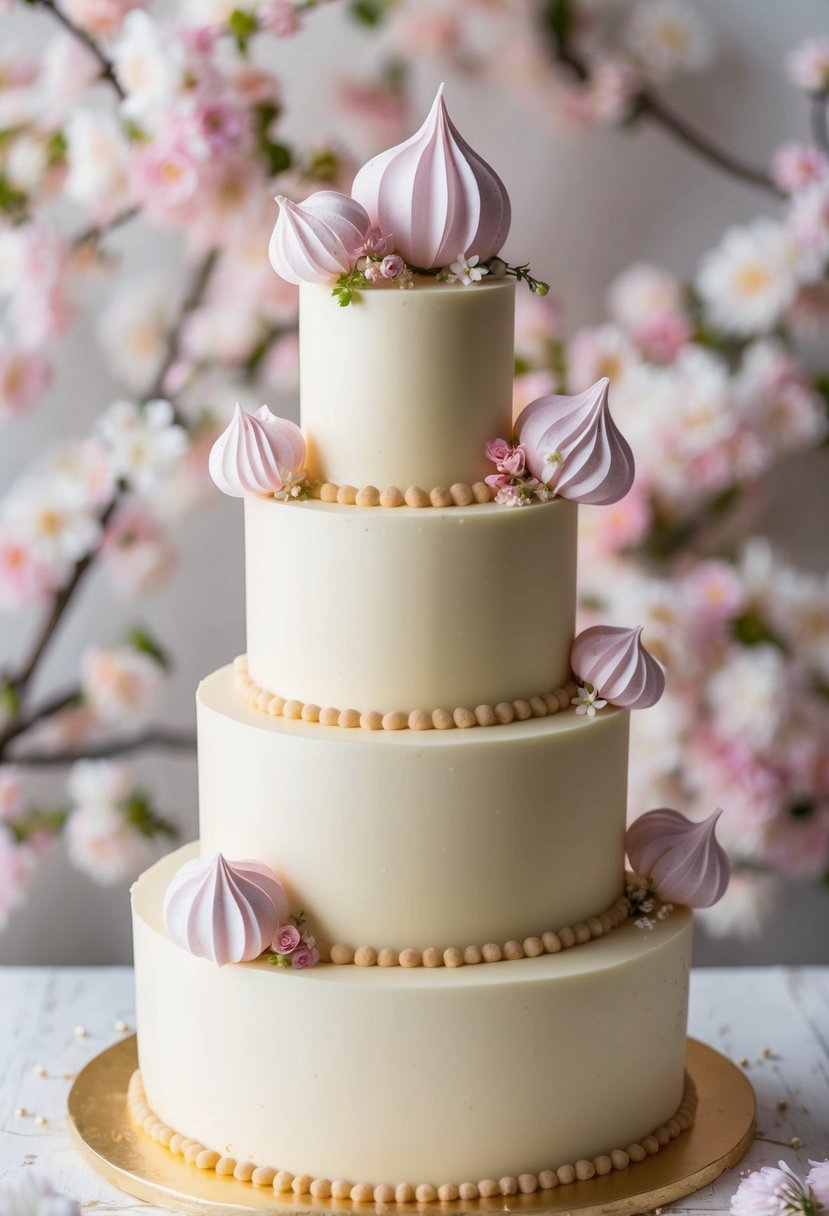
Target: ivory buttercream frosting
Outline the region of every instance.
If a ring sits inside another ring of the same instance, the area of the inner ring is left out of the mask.
[[[465,141],[447,114],[442,85],[421,128],[405,142],[374,157],[357,172],[351,191],[381,231],[390,234],[395,247],[411,265],[424,269],[444,268],[467,254],[477,255],[482,261],[498,253],[506,240],[511,218],[509,197],[499,176]]]
[[[727,855],[715,836],[715,828],[722,811],[718,809],[702,822],[692,822],[676,810],[660,809],[643,814],[629,827],[626,837],[626,849],[632,867],[639,878],[651,882],[655,892],[662,900],[680,903],[693,908],[706,908],[717,902],[725,893],[730,875],[730,863]]]
[[[571,662],[574,673],[582,682],[591,686],[599,697],[618,707],[629,709],[648,708],[656,704],[664,692],[665,676],[660,665],[646,649],[642,641],[642,626],[631,629],[600,625],[585,630],[576,638],[571,651]]]

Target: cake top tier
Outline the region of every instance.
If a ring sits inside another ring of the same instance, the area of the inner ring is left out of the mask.
[[[493,168],[465,141],[448,115],[441,85],[423,125],[408,140],[375,156],[360,169],[353,182],[351,196],[330,190],[318,191],[299,203],[278,196],[279,213],[269,249],[271,263],[279,275],[291,283],[329,283],[343,305],[351,302],[359,290],[372,284],[394,282],[399,286],[422,286],[424,274],[441,283],[476,283],[486,275],[510,274],[526,281],[534,291],[544,295],[548,286],[532,278],[525,267],[511,267],[498,256],[509,232],[511,211],[507,189]]]

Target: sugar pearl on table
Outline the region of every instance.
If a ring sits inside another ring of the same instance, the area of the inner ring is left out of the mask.
[[[124,1021],[119,1019],[113,1023],[113,1028],[116,1032],[121,1033],[127,1033],[130,1029],[128,1024]]]
[[[452,496],[448,488],[444,487],[434,487],[431,491],[429,496],[432,506],[436,508],[444,508],[452,505]]]
[[[215,1171],[218,1176],[232,1176],[237,1164],[236,1160],[232,1157],[228,1156],[220,1156],[215,1166]]]
[[[443,965],[443,955],[441,951],[434,947],[428,947],[423,952],[423,965],[428,968],[435,968]]]
[[[297,720],[301,718],[303,706],[303,702],[295,699],[290,699],[285,701],[282,712],[284,717],[291,720]]]
[[[504,957],[508,960],[516,960],[524,957],[524,952],[520,943],[514,940],[510,940],[505,943],[503,950]]]
[[[557,713],[560,708],[558,700],[554,693],[546,693],[543,698],[547,712],[550,715]]]
[[[514,721],[515,717],[515,711],[513,705],[509,702],[500,702],[495,705],[494,710],[497,721],[501,724],[508,724]]]
[[[645,1159],[647,1152],[641,1143],[633,1143],[628,1145],[625,1151],[631,1162],[638,1163]]]
[[[525,1174],[518,1175],[517,1182],[519,1191],[523,1194],[531,1194],[538,1190],[539,1185],[537,1176],[533,1174]]]
[[[370,967],[376,965],[377,961],[377,951],[373,948],[369,946],[361,946],[355,951],[354,958],[354,963],[360,967]]]
[[[398,965],[399,961],[397,952],[390,948],[383,948],[378,952],[377,961],[378,965],[382,967],[394,967]]]
[[[494,1179],[485,1179],[478,1182],[478,1187],[479,1193],[482,1198],[489,1198],[493,1197],[499,1193],[498,1182]]]
[[[220,1159],[220,1155],[213,1150],[204,1149],[195,1157],[195,1164],[198,1169],[214,1169]]]
[[[574,926],[575,940],[576,944],[584,944],[591,939],[591,932],[587,924],[581,922]]]
[[[497,943],[488,943],[483,946],[482,951],[483,958],[485,962],[490,963],[500,961],[503,956],[501,948]]]
[[[383,717],[382,722],[383,730],[392,731],[402,730],[406,728],[408,724],[408,717],[403,711],[393,711],[386,713]]]
[[[338,724],[341,727],[351,729],[358,727],[360,724],[360,712],[354,709],[344,709],[339,713]]]
[[[604,1176],[611,1172],[613,1168],[613,1162],[609,1155],[602,1154],[593,1158],[593,1165],[598,1176]]]
[[[405,493],[405,501],[408,506],[418,508],[424,508],[430,506],[430,497],[424,490],[419,487],[409,487]]]
[[[370,1202],[373,1198],[373,1188],[371,1184],[365,1183],[358,1183],[353,1186],[350,1193],[350,1197],[353,1202]]]
[[[559,1180],[554,1170],[544,1170],[539,1173],[538,1178],[538,1182],[540,1189],[545,1190],[553,1189],[559,1185]]]
[[[310,1193],[313,1180],[311,1176],[307,1174],[301,1174],[294,1177],[291,1190],[294,1194],[303,1195]]]
[[[459,1199],[466,1201],[473,1200],[479,1198],[479,1189],[477,1184],[466,1182],[459,1185]]]
[[[414,1197],[414,1189],[409,1183],[400,1183],[395,1190],[395,1200],[399,1203],[409,1203],[413,1201]]]
[[[406,948],[400,952],[399,957],[400,965],[405,968],[414,968],[421,966],[421,957],[420,952],[413,948]]]
[[[467,729],[473,727],[477,724],[475,715],[473,711],[467,708],[457,708],[453,715],[456,726],[461,729]]]
[[[432,716],[430,712],[422,710],[415,710],[409,715],[408,722],[409,728],[413,730],[429,730],[433,728]]]
[[[332,503],[337,502],[338,492],[339,487],[335,484],[326,482],[321,485],[319,489],[319,497],[324,502]]]
[[[528,702],[522,699],[519,699],[512,702],[516,717],[520,722],[529,719],[532,715],[532,711]]]
[[[455,721],[453,715],[448,710],[440,708],[433,711],[432,716],[433,725],[437,730],[452,729],[455,725]]]
[[[273,1186],[275,1191],[286,1194],[291,1192],[293,1187],[294,1176],[290,1171],[280,1170],[275,1175],[273,1182]]]
[[[454,1183],[440,1185],[437,1190],[437,1198],[442,1202],[453,1202],[459,1198],[459,1187]]]
[[[310,1188],[310,1194],[315,1198],[326,1199],[331,1196],[331,1182],[327,1179],[316,1179],[312,1181]]]
[[[559,1167],[556,1171],[557,1176],[560,1184],[567,1185],[575,1181],[576,1173],[574,1165],[568,1163]]]
[[[332,963],[339,965],[347,965],[352,963],[355,957],[354,952],[349,946],[342,944],[335,944],[330,951],[330,959]]]
[[[357,491],[356,487],[349,485],[340,485],[338,488],[336,502],[342,505],[354,505],[356,501]]]
[[[455,483],[450,488],[450,494],[453,502],[459,506],[469,506],[474,500],[474,493],[471,486],[461,483]]]
[[[375,507],[379,505],[380,499],[380,492],[378,488],[370,485],[359,489],[356,496],[356,505],[359,507]]]
[[[540,938],[536,937],[529,937],[523,941],[523,948],[524,954],[528,957],[537,957],[544,953],[544,945]]]
[[[395,1195],[394,1188],[389,1184],[379,1184],[374,1189],[373,1196],[375,1203],[390,1203],[394,1201]]]
[[[505,1176],[499,1180],[498,1185],[500,1194],[506,1196],[512,1195],[518,1193],[518,1183],[516,1178],[509,1176]]]
[[[462,953],[460,949],[452,947],[445,950],[443,956],[444,965],[449,968],[454,968],[462,966],[464,961]]]
[[[474,711],[476,720],[479,726],[486,727],[494,725],[497,720],[495,713],[494,707],[487,705],[479,705]]]
[[[15,1111],[15,1116],[18,1118],[23,1118],[28,1117],[28,1113],[27,1109],[22,1107],[18,1107]]]
[[[489,486],[484,482],[480,481],[473,484],[471,488],[474,498],[477,503],[485,503],[491,501],[492,497],[492,493]]]
[[[41,1126],[45,1126],[48,1121],[46,1117],[40,1114],[36,1115],[34,1121],[36,1125]]]
[[[345,1180],[333,1180],[331,1186],[331,1197],[340,1200],[349,1198],[352,1187],[351,1183]]]
[[[621,1170],[627,1168],[631,1162],[627,1152],[619,1149],[611,1151],[610,1156],[613,1168],[617,1170]]]
[[[564,949],[569,949],[576,943],[576,935],[574,929],[568,926],[560,929],[558,934],[561,944]]]
[[[314,722],[319,722],[320,708],[318,705],[306,703],[303,707],[301,714],[301,718],[303,721]]]
[[[551,931],[543,933],[542,940],[545,952],[550,953],[557,953],[561,951],[562,947],[562,943],[558,935]]]
[[[585,1181],[594,1177],[596,1172],[592,1160],[580,1159],[575,1164],[576,1178],[581,1181]]]
[[[361,728],[368,730],[381,730],[383,725],[383,715],[376,711],[369,711],[361,714],[360,721]]]
[[[554,694],[558,700],[559,708],[562,710],[566,709],[570,706],[571,700],[570,694],[564,689],[557,689]]]
[[[41,1064],[37,1064],[34,1068],[34,1075],[39,1078],[45,1078],[48,1074],[47,1070],[45,1066]]]
[[[74,1033],[76,1037],[82,1038],[87,1036],[88,1032],[86,1028],[81,1025],[75,1027]]]
[[[397,487],[393,486],[384,489],[380,495],[380,505],[386,508],[396,508],[402,506],[405,500],[402,491]]]
[[[483,955],[481,949],[476,946],[467,946],[463,953],[463,960],[466,965],[475,965],[480,964],[483,960]]]

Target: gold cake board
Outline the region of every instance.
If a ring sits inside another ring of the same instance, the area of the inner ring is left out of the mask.
[[[375,1212],[425,1213],[435,1216],[449,1208],[453,1213],[510,1212],[578,1212],[583,1216],[626,1216],[659,1208],[706,1186],[743,1158],[754,1136],[755,1100],[752,1088],[743,1072],[716,1050],[689,1038],[686,1065],[697,1087],[699,1102],[694,1126],[653,1156],[624,1170],[535,1194],[430,1204],[378,1204],[285,1195],[196,1168],[151,1139],[130,1121],[126,1096],[128,1082],[138,1063],[134,1034],[104,1051],[89,1063],[78,1076],[69,1095],[69,1127],[76,1147],[86,1162],[121,1191],[166,1209],[194,1214],[271,1212],[286,1216],[290,1213],[324,1213],[352,1209],[368,1216]]]

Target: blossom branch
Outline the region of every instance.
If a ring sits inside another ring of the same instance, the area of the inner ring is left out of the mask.
[[[72,240],[72,246],[75,250],[87,244],[96,245],[112,232],[127,224],[140,215],[140,208],[132,207],[121,212],[105,223],[98,225],[92,225],[78,233]]]
[[[156,377],[147,394],[148,400],[164,395],[165,380],[178,357],[182,328],[187,318],[201,303],[218,260],[218,251],[214,249],[206,254],[198,269],[190,290],[182,305],[176,323],[168,330],[164,357]],[[175,410],[175,421],[181,424],[182,421]]]
[[[36,4],[47,11],[77,40],[84,45],[97,60],[101,67],[101,79],[112,85],[119,98],[123,100],[125,95],[123,90],[115,74],[113,66],[96,41],[83,29],[75,25],[53,0],[35,0]]]
[[[83,748],[45,753],[15,754],[13,760],[15,765],[23,767],[48,767],[69,766],[80,760],[100,760],[153,748],[173,752],[191,753],[196,747],[196,737],[192,731],[154,727],[130,737],[115,739]]]
[[[737,178],[779,196],[780,192],[767,172],[736,157],[690,125],[685,120],[675,113],[650,89],[643,87],[633,96],[634,113],[645,114],[702,158]],[[585,81],[590,74],[587,65],[573,50],[562,36],[553,34],[552,38],[555,57],[558,62],[570,68],[580,81]]]
[[[814,142],[823,152],[829,155],[829,116],[827,112],[829,101],[827,94],[821,94],[813,97],[811,103],[811,125]]]
[[[0,738],[0,759],[8,746],[13,740],[26,733],[36,725],[59,712],[78,702],[81,698],[81,690],[77,688],[68,692],[56,695],[50,698],[28,714],[22,714],[15,717],[13,721]]]

